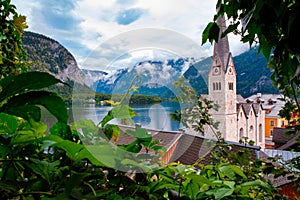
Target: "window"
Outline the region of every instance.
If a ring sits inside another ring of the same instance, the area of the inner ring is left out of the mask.
[[[272,119],[270,122],[270,126],[274,126],[274,121]]]
[[[262,124],[259,124],[259,142],[263,142],[263,137]]]
[[[252,125],[251,125],[249,129],[249,135],[251,136],[253,132],[254,129]]]
[[[244,135],[244,131],[242,127],[239,132],[240,140],[242,139]]]
[[[273,130],[270,130],[270,136],[273,136]]]
[[[213,90],[221,90],[221,82],[214,82],[213,85]]]
[[[229,82],[228,85],[229,90],[233,90],[233,83],[231,82]]]

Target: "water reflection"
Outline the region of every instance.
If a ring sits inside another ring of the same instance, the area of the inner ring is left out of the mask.
[[[137,106],[131,106],[138,115],[138,116],[133,117],[133,122],[130,124],[139,123],[143,127],[160,130],[177,131],[180,127],[180,123],[171,120],[169,114],[176,110],[180,110],[180,105],[177,103],[164,102],[160,104]],[[69,115],[70,117],[69,122],[76,121],[83,118],[92,120],[97,125],[104,117],[108,113],[111,108],[110,106],[102,106],[86,105],[84,106],[74,106],[69,109]],[[54,124],[56,120],[50,114],[43,110],[42,117],[42,121],[46,123],[50,128]],[[115,120],[110,123],[121,123],[117,120]]]

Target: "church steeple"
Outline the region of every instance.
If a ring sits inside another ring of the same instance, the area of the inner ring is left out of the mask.
[[[217,43],[214,43],[214,56],[220,57],[219,58],[223,69],[225,72],[226,66],[227,66],[230,52],[229,51],[229,44],[227,34],[225,37],[221,37],[222,33],[226,30],[226,24],[225,19],[223,16],[219,16],[217,20],[217,23],[220,29],[218,41]]]
[[[229,42],[227,36],[221,37],[222,33],[226,30],[226,24],[225,18],[222,16],[217,19],[217,24],[219,25],[220,29],[218,42],[215,42],[214,46],[213,57],[208,78],[208,87],[209,99],[213,101],[214,103],[219,105],[219,109],[216,111],[210,111],[215,121],[219,122],[219,130],[224,138],[224,139],[232,141],[237,141],[237,124],[236,89],[236,72],[232,56],[229,50]]]

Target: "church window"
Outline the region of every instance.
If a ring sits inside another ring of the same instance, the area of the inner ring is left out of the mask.
[[[214,82],[213,85],[213,90],[221,90],[221,82]]]
[[[262,124],[259,124],[259,142],[263,142],[263,138],[262,140],[263,136],[262,129]]]
[[[229,90],[233,90],[233,82],[229,82],[228,84]]]
[[[274,126],[274,121],[272,119],[270,122],[270,126]]]
[[[244,135],[244,131],[243,128],[240,128],[239,135],[240,139],[242,139]]]
[[[253,128],[252,124],[249,129],[249,136],[251,139],[253,132],[254,128]]]

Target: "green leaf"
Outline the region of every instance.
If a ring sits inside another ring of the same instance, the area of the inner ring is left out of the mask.
[[[14,116],[3,113],[0,113],[0,134],[12,134],[16,132],[18,127],[18,122],[16,117]]]
[[[24,93],[11,98],[4,107],[4,111],[2,112],[12,112],[16,113],[14,110],[15,107],[19,107],[25,105],[41,105],[45,107],[51,114],[55,116],[58,120],[62,122],[67,123],[68,119],[68,112],[65,103],[56,93],[44,91],[29,91],[31,92]]]
[[[32,169],[35,173],[39,175],[50,184],[51,184],[53,176],[53,174],[57,169],[61,161],[57,160],[53,162],[52,163],[44,160],[40,160],[31,158],[31,161],[34,163],[28,163],[27,166]]]
[[[106,125],[103,129],[103,130],[105,134],[109,141],[112,137],[114,140],[114,142],[117,142],[120,136],[120,130],[119,126],[115,125],[107,124],[109,125]]]
[[[136,114],[136,113],[130,106],[121,104],[119,105],[118,105],[111,110],[112,112],[112,114],[114,118],[125,119],[129,119],[137,115]]]
[[[247,180],[247,178],[242,169],[237,166],[234,165],[230,165],[230,167],[234,172],[240,176],[245,180]]]
[[[216,199],[222,199],[224,197],[232,195],[232,194],[234,191],[234,189],[232,188],[227,188],[223,187],[221,188],[217,188],[215,191],[214,195]]]
[[[30,129],[26,129],[18,131],[14,138],[12,139],[11,144],[17,144],[30,142],[34,140],[36,140],[45,136],[45,133],[47,129],[47,125],[41,122],[35,122],[34,120],[30,120],[30,125],[31,125]]]
[[[83,155],[80,155],[80,152],[85,149],[85,147],[84,145],[75,143],[68,140],[65,140],[60,137],[56,135],[50,135],[45,137],[40,141],[43,143],[43,144],[41,148],[52,147],[57,147],[64,150],[69,158],[73,159],[71,160],[77,161],[81,159],[83,159]]]
[[[196,182],[197,182],[202,185],[203,184],[207,184],[209,186],[213,186],[214,184],[212,181],[201,175],[191,174],[190,173],[187,177],[195,181]]]
[[[88,134],[94,134],[92,135],[98,134],[99,130],[99,129],[94,123],[92,120],[85,119],[81,119],[77,121],[72,123],[71,125],[73,129],[77,130],[81,129],[83,134],[83,135]]]
[[[258,187],[267,188],[267,189],[271,187],[269,185],[265,183],[260,180],[254,180],[256,181],[252,181],[246,182],[241,184],[242,187],[253,187],[257,186]]]
[[[79,152],[83,150],[85,147],[83,145],[72,142],[67,140],[63,140],[63,141],[56,143],[55,142],[52,146],[60,148],[64,150],[69,158],[75,161],[78,161],[79,156]]]
[[[27,73],[23,73],[17,76],[13,75],[10,75],[0,80],[1,93],[0,94],[0,102],[12,96],[23,93],[30,90],[36,90],[40,89],[59,83],[64,83],[48,73],[42,72],[29,72]]]
[[[210,22],[206,27],[203,32],[202,35],[202,45],[205,44],[207,40],[209,40],[211,44],[212,43],[214,39],[214,41],[218,41],[220,28],[219,27],[216,22]]]
[[[224,175],[228,177],[232,180],[235,180],[235,174],[231,167],[227,165],[223,165],[225,166],[221,166],[219,169]]]
[[[230,24],[226,30],[222,33],[222,37],[223,37],[228,34],[235,31],[236,29],[237,31],[238,25],[241,23],[239,22],[238,22],[234,24]]]
[[[29,121],[30,118],[34,119],[36,121],[40,121],[41,117],[41,111],[40,107],[33,105],[22,105],[24,106],[13,107],[13,109],[6,110],[5,112],[12,115],[18,116],[28,121]]]
[[[139,140],[136,140],[131,143],[127,145],[120,145],[119,147],[127,151],[134,153],[139,153],[141,151],[142,147],[142,145],[137,141]]]
[[[108,143],[104,143],[106,144],[96,145],[91,145],[85,146],[86,148],[96,160],[100,162],[104,165],[112,168],[116,168],[117,166],[117,161],[121,161],[124,157],[123,157],[121,152],[117,152],[115,147],[112,147],[112,145]]]
[[[83,149],[79,152],[79,153],[77,157],[77,160],[88,159],[93,165],[100,166],[104,166],[104,164],[97,159],[92,155],[90,151],[85,148]]]
[[[132,131],[134,130],[126,130],[125,133],[126,134],[130,135],[142,141],[149,142],[151,142],[152,138],[152,135],[150,134],[148,134],[147,130],[143,128],[139,127],[136,127],[136,130]]]
[[[104,127],[106,123],[107,124],[110,120],[114,119],[112,112],[112,110],[110,110],[105,116],[99,124],[102,126],[100,127]]]
[[[140,168],[141,169],[145,172],[147,172],[151,170],[152,169],[147,167],[143,164],[141,164],[133,160],[129,159],[123,159],[121,162],[121,164],[126,165],[130,165],[134,167]]]

